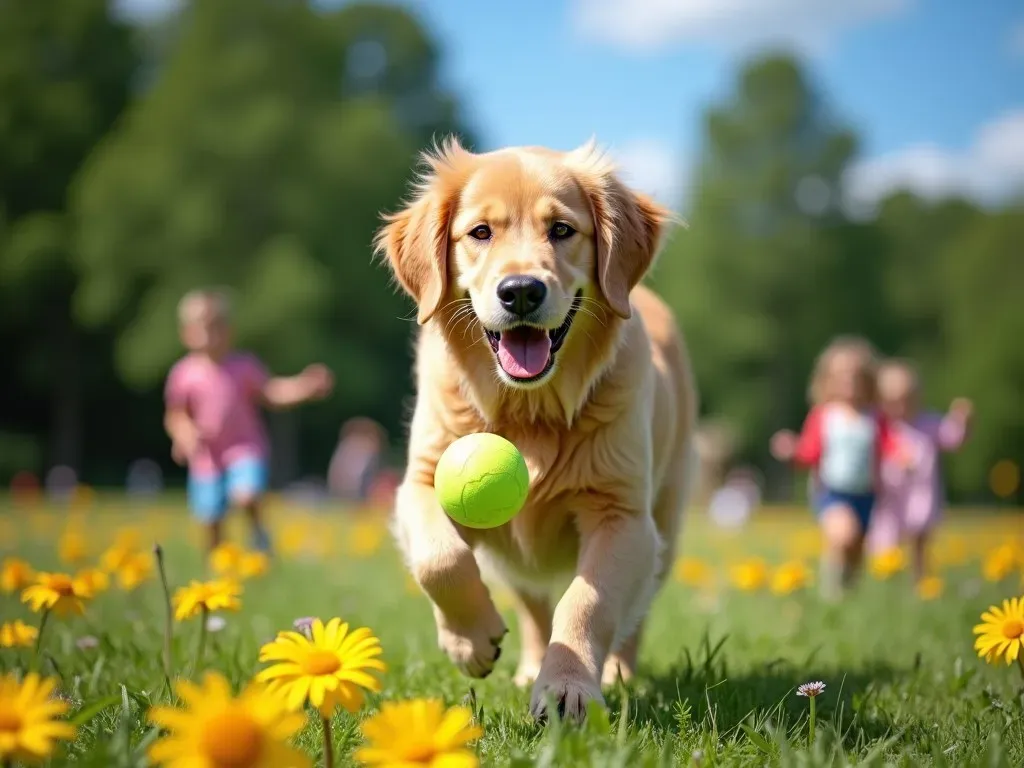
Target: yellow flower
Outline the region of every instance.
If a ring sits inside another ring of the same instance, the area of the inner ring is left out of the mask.
[[[51,610],[59,616],[84,613],[84,601],[93,597],[93,592],[87,582],[63,573],[51,573],[41,572],[36,575],[36,581],[22,592],[21,601],[29,604],[33,611]]]
[[[936,562],[941,565],[958,566],[965,564],[968,559],[968,549],[965,540],[960,536],[952,536],[945,540],[940,540],[936,548]]]
[[[472,722],[472,713],[466,707],[455,707],[446,711],[441,701],[419,699],[402,702],[384,702],[379,713],[367,719],[362,726],[362,732],[368,745],[357,750],[354,755],[355,759],[363,764],[382,766],[386,768],[412,768],[416,766],[429,766],[433,768],[475,768],[480,764],[475,754],[467,748],[468,743],[482,736],[483,730]]]
[[[891,548],[872,556],[869,567],[871,574],[876,578],[882,580],[887,580],[906,567],[906,558],[902,549],[898,548]]]
[[[349,632],[349,625],[334,617],[325,625],[317,618],[312,623],[312,640],[295,631],[280,632],[275,639],[261,648],[259,658],[262,662],[278,662],[260,672],[255,679],[261,682],[269,682],[273,690],[283,693],[289,707],[296,710],[308,699],[327,718],[339,704],[351,713],[363,706],[364,690],[380,691],[380,681],[367,670],[385,671],[386,667],[378,657],[383,652],[379,641],[366,627]]]
[[[122,560],[116,570],[118,584],[124,591],[131,591],[151,576],[154,569],[152,556],[146,553],[136,552]]]
[[[269,568],[269,559],[266,553],[257,551],[243,553],[237,564],[237,575],[242,579],[248,579],[265,574]]]
[[[769,573],[767,564],[761,558],[751,558],[731,568],[731,578],[734,586],[743,591],[753,591],[763,588],[768,580]]]
[[[238,564],[245,553],[244,549],[234,542],[224,542],[216,547],[210,555],[210,564],[215,573],[224,576],[237,574],[238,569]]]
[[[34,571],[26,561],[13,557],[4,559],[0,576],[0,586],[5,593],[19,592],[32,583],[35,577]]]
[[[29,673],[21,683],[12,675],[0,676],[0,761],[5,765],[13,761],[27,762],[41,762],[52,754],[57,739],[70,740],[75,737],[75,729],[71,724],[54,719],[68,710],[68,704],[52,696],[57,680],[42,678],[34,673]]]
[[[676,580],[691,587],[705,587],[712,581],[712,573],[710,568],[704,561],[694,558],[682,557],[675,562],[673,569],[673,575]]]
[[[987,554],[983,564],[983,575],[986,580],[992,582],[999,582],[1011,575],[1019,564],[1024,564],[1024,557],[1015,543],[1005,543],[993,549]]]
[[[61,536],[58,543],[58,555],[61,561],[70,565],[78,565],[87,559],[89,552],[88,544],[84,535],[75,527],[68,527]]]
[[[33,645],[38,636],[38,628],[30,626],[20,620],[16,620],[12,622],[0,625],[0,647],[29,647]]]
[[[293,522],[285,526],[281,533],[278,546],[279,550],[283,555],[292,556],[299,554],[303,549],[308,536],[307,526],[301,522]]]
[[[386,527],[376,520],[363,520],[355,525],[348,542],[348,552],[357,557],[369,557],[378,551],[386,534]]]
[[[261,685],[251,684],[236,697],[232,695],[228,682],[217,673],[208,672],[200,685],[181,679],[174,687],[187,708],[157,707],[149,710],[149,720],[167,730],[168,734],[153,744],[147,753],[154,764],[185,768],[304,768],[312,763],[305,754],[289,746],[288,741],[305,726],[305,714],[286,711],[280,698]]]
[[[1002,601],[1002,607],[990,606],[989,610],[981,614],[982,623],[973,628],[973,633],[979,635],[974,646],[979,656],[994,664],[1002,655],[1008,665],[1017,659],[1024,644],[1024,596]]]
[[[236,611],[240,609],[240,602],[241,586],[231,580],[218,580],[203,582],[194,580],[186,587],[182,587],[177,590],[173,599],[176,620],[181,621],[197,615],[204,609],[208,612],[222,609]]]
[[[941,596],[945,584],[941,578],[934,576],[929,576],[919,580],[916,586],[916,590],[919,597],[923,600],[931,600],[936,599]]]
[[[140,534],[134,529],[127,528],[120,530],[117,534],[114,542],[101,556],[101,567],[109,573],[114,573],[124,566],[127,561],[139,554]]]
[[[784,564],[778,568],[772,576],[771,585],[772,592],[778,595],[786,595],[805,588],[810,580],[810,571],[802,561],[797,560]]]
[[[82,569],[77,575],[77,580],[86,585],[87,589],[94,595],[105,590],[109,587],[109,577],[104,571],[93,568]]]

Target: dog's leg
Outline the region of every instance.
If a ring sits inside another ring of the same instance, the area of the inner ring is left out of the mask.
[[[492,670],[501,653],[501,642],[507,630],[481,578],[479,567],[472,551],[439,506],[432,488],[426,485],[404,484],[399,488],[396,498],[396,534],[412,574],[433,603],[439,645],[465,674],[474,677],[486,677]]]
[[[521,649],[520,658],[514,678],[515,684],[522,687],[532,684],[538,676],[551,635],[552,612],[550,600],[546,597],[538,596],[520,588],[514,590],[516,597],[519,629],[521,637]]]
[[[621,513],[604,513],[599,516],[579,515],[581,547],[576,576],[555,608],[551,640],[531,696],[531,712],[537,720],[546,718],[549,701],[557,708],[558,714],[577,720],[583,719],[588,700],[603,701],[600,686],[600,677],[609,650],[620,640],[631,635],[647,609],[654,590],[662,542],[649,514],[625,511]],[[606,500],[595,500],[595,506],[607,504]]]

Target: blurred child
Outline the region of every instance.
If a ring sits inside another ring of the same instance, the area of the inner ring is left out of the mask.
[[[332,494],[349,501],[366,502],[380,466],[382,455],[387,443],[387,436],[383,427],[371,418],[357,417],[344,422],[340,432],[339,441],[328,467],[328,485]]]
[[[333,376],[324,365],[312,365],[293,377],[271,377],[256,356],[234,350],[227,297],[218,291],[191,291],[179,302],[178,315],[181,341],[190,352],[173,366],[166,381],[165,427],[172,441],[172,455],[177,462],[189,466],[188,494],[191,511],[206,526],[209,549],[214,549],[221,542],[223,518],[230,504],[246,509],[251,525],[254,547],[264,552],[270,549],[269,538],[260,518],[260,500],[266,488],[269,443],[258,408],[285,408],[328,395],[333,385]]]
[[[873,551],[883,551],[900,545],[908,537],[912,544],[914,576],[918,580],[927,574],[927,549],[931,530],[940,518],[943,502],[940,451],[957,451],[966,439],[972,417],[973,407],[971,401],[961,398],[954,400],[946,414],[922,411],[920,407],[919,379],[913,366],[903,360],[883,363],[878,372],[878,388],[881,407],[907,451],[907,463],[885,462],[882,468],[882,487],[869,532],[869,545]]]
[[[799,436],[787,430],[776,433],[771,440],[771,452],[779,461],[791,461],[813,470],[813,505],[823,533],[822,590],[830,598],[852,584],[862,559],[865,538],[880,482],[880,467],[883,457],[898,457],[900,449],[887,421],[876,409],[875,352],[867,341],[854,337],[840,337],[831,343],[818,358],[809,389],[811,408]]]

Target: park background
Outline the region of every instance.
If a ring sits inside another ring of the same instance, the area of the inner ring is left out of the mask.
[[[976,425],[970,445],[949,465],[951,497],[975,504],[1020,504],[1024,440],[1024,10],[1011,0],[969,4],[921,0],[807,1],[733,3],[584,0],[482,4],[453,0],[392,5],[272,0],[49,0],[0,3],[0,481],[65,465],[96,487],[121,486],[132,461],[152,458],[180,485],[161,424],[163,378],[179,354],[174,305],[193,286],[228,286],[234,294],[239,342],[284,375],[321,359],[337,373],[336,393],[328,401],[271,417],[276,487],[324,473],[344,419],[369,414],[392,433],[392,461],[399,463],[411,398],[411,307],[371,257],[370,242],[381,213],[400,205],[419,151],[451,131],[481,152],[509,144],[543,144],[566,150],[595,135],[619,161],[628,180],[676,209],[689,225],[672,233],[650,282],[674,306],[693,351],[706,419],[733,429],[738,460],[761,467],[776,498],[800,488],[767,459],[767,436],[803,420],[807,377],[815,355],[835,333],[864,333],[885,353],[912,357],[922,369],[927,404],[941,409],[957,394],[976,401]]]

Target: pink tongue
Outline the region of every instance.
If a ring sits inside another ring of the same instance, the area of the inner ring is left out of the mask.
[[[550,358],[551,340],[547,331],[535,328],[522,327],[509,330],[502,333],[498,343],[498,357],[500,365],[507,374],[516,378],[531,378],[543,372]]]

